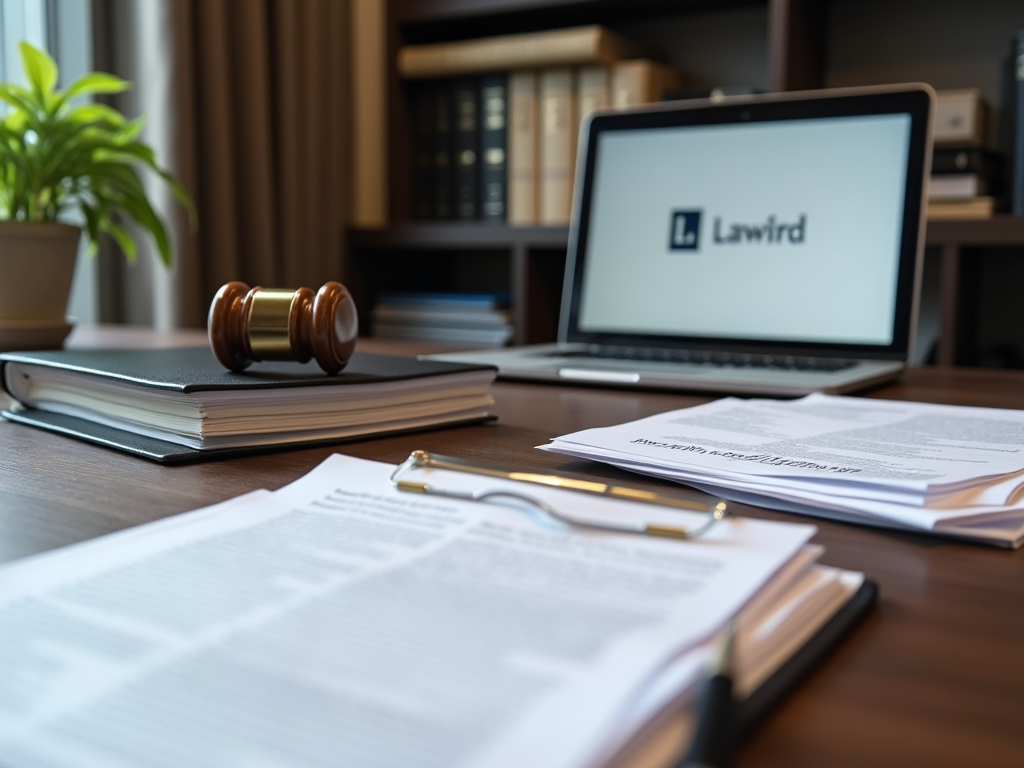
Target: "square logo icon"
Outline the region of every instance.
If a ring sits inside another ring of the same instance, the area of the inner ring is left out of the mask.
[[[698,251],[699,239],[701,215],[701,211],[689,211],[677,210],[671,212],[671,223],[669,243],[669,250]]]

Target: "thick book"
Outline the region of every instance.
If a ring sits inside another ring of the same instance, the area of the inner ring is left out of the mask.
[[[596,65],[580,68],[577,73],[577,117],[581,123],[593,111],[610,107],[610,72],[607,66]]]
[[[1024,30],[1019,30],[1014,37],[1012,55],[1011,53],[1013,77],[1011,86],[1013,91],[1013,159],[1011,183],[1012,213],[1018,216],[1024,216]]]
[[[995,198],[988,196],[982,196],[967,200],[929,200],[927,206],[927,220],[935,220],[989,219],[993,217],[996,207]]]
[[[351,149],[352,187],[359,192],[351,197],[352,225],[360,227],[382,227],[389,222],[388,197],[388,105],[387,28],[386,10],[383,2],[359,2],[351,4],[350,30],[352,71],[360,74],[351,79],[351,107],[348,111],[351,121]]]
[[[567,66],[597,63],[609,63],[638,54],[636,47],[628,41],[607,29],[597,25],[451,42],[405,46],[398,51],[397,63],[399,76],[406,78],[427,78],[498,72],[514,69]]]
[[[490,221],[505,221],[507,211],[507,112],[508,108],[507,77],[503,75],[491,75],[480,79],[480,200],[479,204],[480,218]]]
[[[569,68],[543,70],[539,75],[540,133],[540,163],[538,205],[539,223],[543,225],[562,225],[569,224],[573,189],[578,122],[575,115],[576,108],[575,73]]]
[[[961,174],[977,174],[991,180],[997,179],[1001,176],[1004,169],[1004,161],[1002,155],[987,150],[972,148],[936,148],[933,152],[931,172],[933,176],[937,176]]]
[[[435,186],[434,177],[435,119],[436,85],[420,84],[413,97],[413,132],[414,136],[413,181],[413,218],[420,220],[434,219],[435,214],[433,196]]]
[[[611,102],[613,107],[620,109],[652,103],[664,100],[667,95],[680,90],[683,84],[682,78],[676,71],[661,63],[646,59],[617,62],[611,69]]]
[[[479,185],[478,84],[475,79],[461,79],[454,82],[452,94],[453,157],[454,163],[454,218],[464,220],[478,219],[478,189]]]
[[[456,424],[478,423],[491,418],[489,388],[496,370],[485,366],[468,366],[357,352],[341,374],[327,375],[308,363],[260,363],[238,374],[224,369],[206,347],[152,350],[84,350],[0,354],[0,375],[5,390],[16,401],[3,415],[9,419],[136,454],[162,463],[180,463],[261,451],[336,442]]]
[[[538,80],[536,72],[530,70],[510,73],[508,83],[508,109],[509,113],[508,142],[508,222],[512,225],[527,226],[536,224],[538,220],[537,205],[539,156]]]
[[[952,174],[932,175],[928,188],[928,201],[961,200],[971,200],[978,197],[994,195],[997,188],[987,177],[974,173],[966,173],[962,174]]]
[[[453,173],[452,150],[453,139],[452,120],[452,94],[447,85],[439,85],[431,89],[433,106],[433,177],[432,194],[433,218],[443,220],[453,218]]]
[[[986,143],[988,109],[980,91],[975,88],[938,91],[935,110],[934,142],[936,146],[946,146],[953,145],[979,147]]]

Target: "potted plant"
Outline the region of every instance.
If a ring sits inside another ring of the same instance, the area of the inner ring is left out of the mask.
[[[133,236],[121,223],[131,219],[152,237],[164,265],[171,264],[171,249],[166,227],[149,202],[138,171],[143,165],[158,174],[192,212],[192,203],[175,179],[157,164],[154,150],[138,140],[142,120],[130,121],[111,107],[96,103],[74,105],[71,100],[81,95],[121,93],[131,86],[126,80],[96,71],[82,76],[64,90],[57,90],[58,68],[50,55],[24,42],[19,46],[29,87],[0,83],[0,97],[9,108],[0,125],[0,350],[59,347],[69,330],[65,315],[82,228],[61,221],[71,210],[81,211],[92,254],[102,233],[112,236],[131,263],[136,257],[137,247]]]

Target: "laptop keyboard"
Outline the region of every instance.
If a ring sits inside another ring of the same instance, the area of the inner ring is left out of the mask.
[[[651,362],[686,363],[714,367],[752,368],[820,372],[835,372],[855,366],[855,361],[839,359],[776,355],[762,355],[747,353],[712,352],[655,348],[623,347],[592,345],[584,349],[567,352],[561,351],[551,354],[558,356],[591,359],[609,359]]]

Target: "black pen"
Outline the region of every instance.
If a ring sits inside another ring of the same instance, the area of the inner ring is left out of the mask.
[[[735,743],[735,710],[732,692],[733,656],[735,633],[735,626],[731,621],[726,629],[715,662],[709,670],[709,676],[701,696],[697,711],[698,721],[690,748],[677,767],[681,768],[727,768],[731,765]]]

